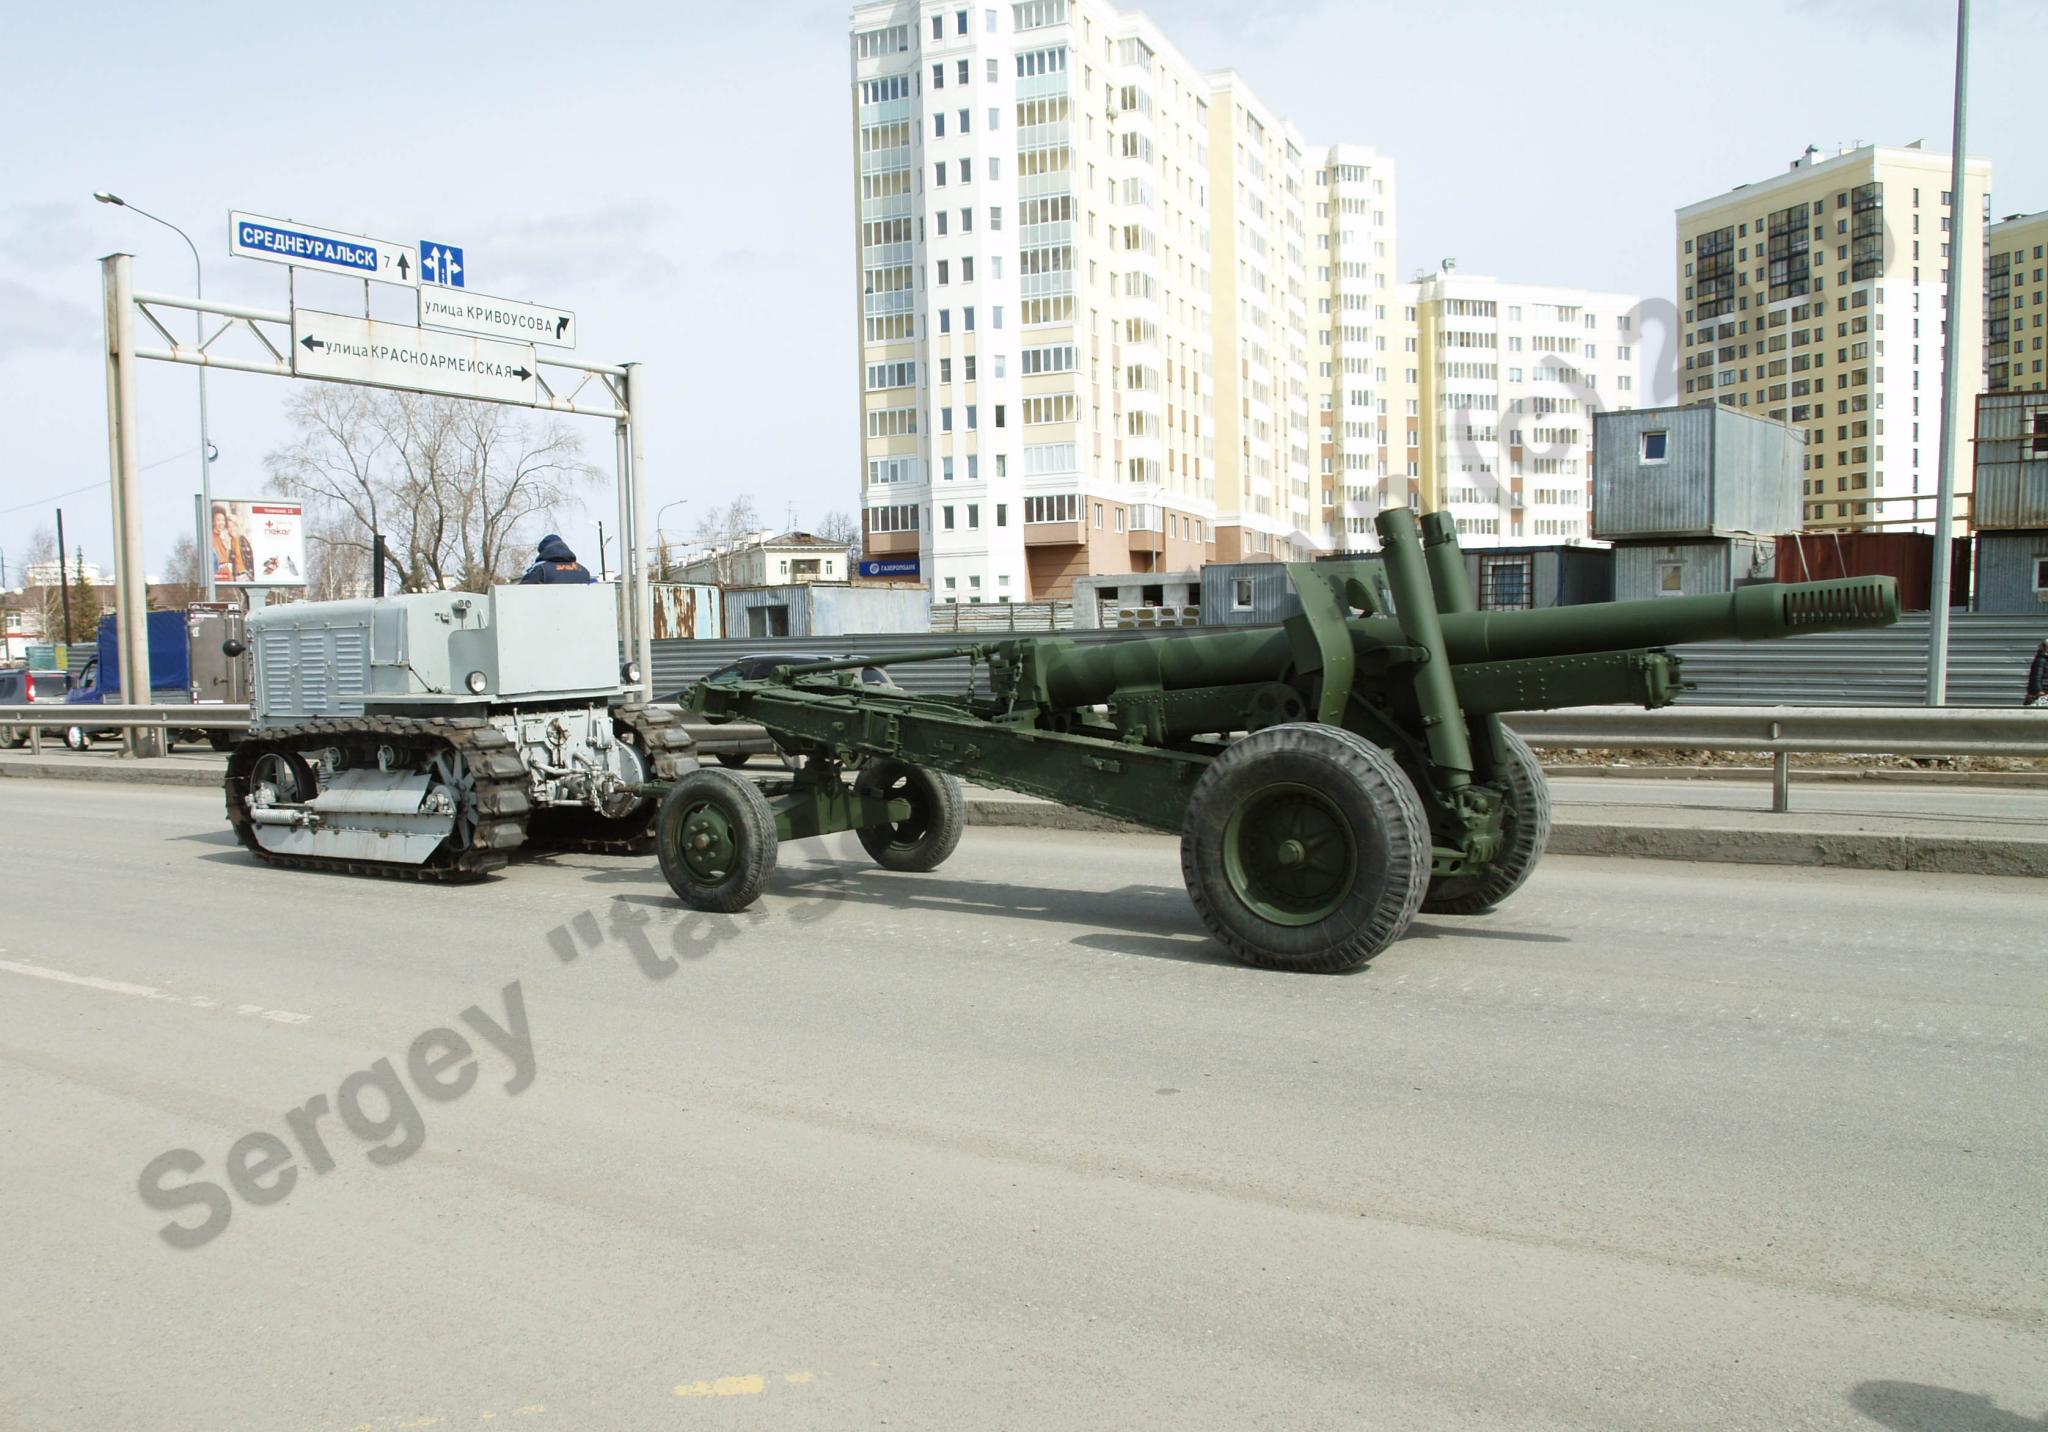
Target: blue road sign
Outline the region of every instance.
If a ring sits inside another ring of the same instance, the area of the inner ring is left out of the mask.
[[[921,560],[918,556],[881,559],[863,559],[858,562],[857,570],[860,576],[867,579],[888,578],[902,578],[917,579],[921,574]]]
[[[465,269],[462,248],[430,241],[420,241],[419,246],[419,263],[420,277],[423,282],[455,287],[465,287]]]

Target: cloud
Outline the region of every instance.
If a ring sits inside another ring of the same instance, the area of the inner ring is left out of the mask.
[[[596,277],[645,289],[666,288],[679,275],[679,265],[657,240],[657,231],[670,221],[666,206],[644,200],[626,200],[583,211],[494,222],[489,227],[494,236],[493,252],[503,259],[506,272],[520,281],[542,285],[581,283]]]
[[[91,205],[46,203],[16,206],[0,212],[0,262],[24,269],[45,270],[72,266],[99,256],[94,250],[94,229],[84,218]]]
[[[99,341],[103,325],[101,315],[87,306],[51,296],[16,280],[0,278],[0,313],[5,315],[5,323],[0,325],[0,362],[19,354],[46,349],[92,349]]]
[[[1790,8],[1794,13],[1825,22],[1836,22],[1856,30],[1894,30],[1917,36],[1954,34],[1954,8],[1929,3],[1925,0],[1792,0]]]

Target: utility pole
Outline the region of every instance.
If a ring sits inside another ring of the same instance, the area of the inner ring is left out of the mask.
[[[1966,264],[1979,261],[1965,241],[1973,215],[1965,190],[1966,97],[1970,0],[1958,0],[1957,12],[1949,250],[1944,297],[1944,361],[1942,375],[1943,414],[1938,467],[1938,492],[1930,590],[1930,633],[1925,703],[1930,706],[1945,706],[1949,643],[1951,550],[1962,386],[1959,375],[1961,335],[1958,319],[1958,291]]]
[[[61,508],[57,508],[56,515],[58,573],[62,605],[63,621],[62,642],[68,647],[71,639],[72,621],[69,581],[66,566],[63,514]]]

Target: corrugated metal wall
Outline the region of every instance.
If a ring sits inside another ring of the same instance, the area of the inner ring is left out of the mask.
[[[1685,661],[1684,677],[1698,688],[1682,694],[1683,703],[1714,705],[1920,705],[1924,691],[1929,620],[1918,613],[1887,629],[1809,635],[1780,641],[1702,643],[1676,649]],[[1956,705],[2017,706],[2034,650],[2048,630],[2042,618],[1957,613],[1951,621],[1950,702]],[[741,655],[777,650],[833,656],[860,654],[872,657],[955,645],[945,636],[889,634],[809,641],[666,641],[653,643],[655,691],[662,699]],[[892,674],[905,688],[926,693],[964,690],[969,665],[963,656],[892,668]],[[1150,633],[1076,632],[1069,639],[1085,643],[1145,638]],[[1200,640],[1199,631],[1174,634],[1176,640]]]
[[[1976,425],[1973,520],[1980,529],[2048,529],[2048,455],[2037,455],[2034,446],[2035,415],[2048,410],[2048,393],[2022,392],[1981,396],[1977,410]]]
[[[1805,445],[1800,431],[1711,403],[1680,407],[1595,414],[1593,536],[1602,540],[1793,532],[1801,526],[1800,487]],[[1667,431],[1667,460],[1647,465],[1641,459],[1641,434],[1658,428]]]
[[[1706,595],[1730,591],[1735,581],[1771,580],[1776,572],[1776,546],[1773,538],[1725,539],[1675,544],[1633,543],[1615,547],[1614,588],[1615,600],[1637,600],[1672,594],[1660,589],[1661,570],[1666,564],[1677,563],[1681,574],[1680,596]]]
[[[1283,621],[1301,609],[1283,564],[1276,562],[1245,562],[1237,563],[1210,563],[1202,569],[1200,600],[1202,623],[1209,626],[1236,626],[1268,624]],[[1251,582],[1250,610],[1238,610],[1234,597],[1238,580]]]
[[[1706,533],[1711,530],[1714,414],[1710,406],[1696,406],[1594,414],[1593,536],[1606,541],[1655,534]],[[1645,466],[1641,460],[1641,434],[1657,428],[1668,431],[1667,461]]]
[[[2041,635],[2048,638],[2048,595],[2034,591],[2035,561],[2048,556],[2048,530],[2022,532],[1980,532],[1976,538],[1976,586],[1975,611],[1984,614],[2035,614],[2043,629]]]
[[[1801,488],[1806,446],[1802,431],[1715,404],[1713,523],[1718,532],[1769,535],[1797,532],[1802,527]]]
[[[1923,613],[1907,616],[1891,628],[1802,636],[1780,641],[1704,643],[1676,649],[1684,660],[1684,678],[1699,687],[1681,697],[1686,704],[1756,704],[1909,706],[1923,704],[1930,619]],[[1955,705],[2018,706],[2033,653],[2048,630],[2044,619],[1957,613],[1951,619],[1949,702]]]

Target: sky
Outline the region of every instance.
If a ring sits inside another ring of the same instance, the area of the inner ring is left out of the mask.
[[[63,506],[68,541],[104,567],[112,564],[98,257],[130,251],[140,290],[190,291],[193,256],[173,233],[90,197],[105,188],[183,227],[199,248],[208,296],[274,309],[286,306],[285,268],[226,256],[230,208],[401,240],[430,239],[464,246],[472,290],[574,308],[586,361],[645,363],[642,427],[650,508],[674,538],[707,506],[750,493],[768,523],[807,526],[859,504],[857,347],[847,7],[781,0],[726,4],[384,4],[258,7],[114,1],[12,10],[0,69],[0,410],[6,417],[0,536],[10,586],[33,532]],[[1673,298],[1674,209],[1779,172],[1811,142],[1825,153],[1861,141],[1949,149],[1954,6],[1937,0],[1723,0],[1713,5],[1574,0],[1157,0],[1143,7],[1195,65],[1236,69],[1313,143],[1367,143],[1396,161],[1399,277],[1455,257],[1461,272]],[[1968,150],[1993,161],[1993,213],[2048,210],[2048,136],[2037,85],[2048,29],[2045,0],[1975,0]],[[195,369],[138,364],[146,558],[153,574],[190,520],[198,475]],[[260,495],[266,455],[286,441],[291,379],[217,372],[207,382],[216,496]],[[576,419],[603,483],[556,525],[587,553],[612,503],[610,425]],[[344,308],[360,285],[304,283],[301,304]]]

